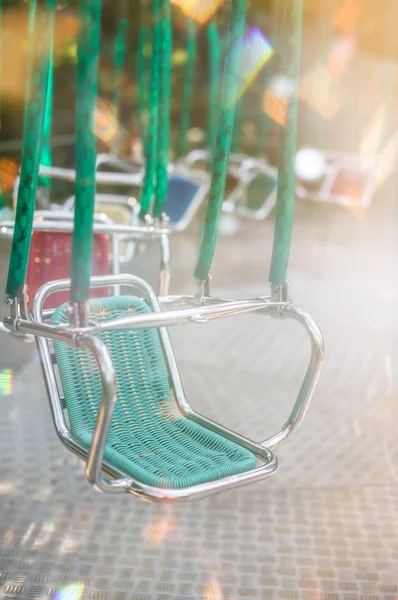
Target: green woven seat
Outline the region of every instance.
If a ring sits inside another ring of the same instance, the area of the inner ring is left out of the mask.
[[[98,336],[107,346],[115,368],[117,384],[117,401],[105,449],[105,460],[126,474],[143,483],[158,487],[181,488],[217,479],[249,470],[256,466],[256,457],[249,451],[194,422],[181,414],[171,392],[168,376],[158,332],[154,329],[106,331]],[[98,369],[92,354],[85,350],[77,350],[61,342],[55,342],[54,346],[66,403],[72,435],[86,448],[90,446],[101,395],[101,383]],[[89,304],[89,317],[90,321],[149,312],[149,307],[143,299],[129,296],[92,299]],[[53,314],[52,321],[54,325],[67,322],[66,305],[62,305]]]

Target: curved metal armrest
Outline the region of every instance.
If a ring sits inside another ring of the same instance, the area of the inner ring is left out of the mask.
[[[194,167],[195,164],[200,161],[209,161],[211,157],[210,150],[206,149],[200,149],[198,150],[194,150],[190,152],[183,158],[181,160],[179,164],[183,165],[189,168]]]
[[[278,172],[277,168],[270,165],[263,159],[259,158],[250,158],[243,160],[240,166],[242,171],[251,173],[256,174],[266,174],[277,177]]]
[[[104,343],[96,337],[92,335],[84,335],[78,339],[78,345],[90,351],[93,355],[97,363],[101,377],[102,393],[92,441],[88,454],[86,470],[86,476],[88,480],[97,490],[109,493],[128,492],[133,481],[129,478],[123,478],[112,480],[105,477],[101,473],[106,442],[117,397],[115,374],[114,368],[109,354]]]
[[[279,315],[283,318],[290,318],[296,320],[302,324],[310,339],[311,345],[311,355],[309,365],[306,372],[297,398],[290,416],[280,430],[275,434],[261,443],[263,447],[273,450],[285,443],[292,435],[301,423],[304,418],[316,387],[320,374],[324,359],[324,345],[322,333],[317,325],[310,315],[304,311],[293,306],[279,309]]]

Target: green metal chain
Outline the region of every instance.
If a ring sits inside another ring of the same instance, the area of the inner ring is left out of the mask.
[[[45,5],[37,16],[32,16],[30,23],[29,56],[27,89],[24,122],[24,135],[20,176],[20,181],[18,192],[15,223],[6,290],[7,297],[12,300],[17,297],[21,296],[24,285],[29,254],[38,179],[38,175],[43,132],[44,116],[48,83],[50,54],[53,32],[55,4],[57,0],[46,0]]]
[[[218,28],[216,22],[211,22],[207,27],[208,46],[209,56],[209,105],[208,128],[208,143],[212,156],[214,155],[217,135],[217,130],[219,107],[220,78],[221,66],[221,46]]]
[[[141,140],[145,153],[147,133],[146,112],[148,103],[147,94],[148,83],[147,76],[147,58],[145,54],[147,45],[149,41],[149,32],[147,8],[147,1],[141,2],[141,22],[139,31],[138,42],[137,80],[138,102],[138,127]]]
[[[121,6],[121,17],[118,25],[118,29],[114,46],[114,79],[113,96],[112,100],[118,117],[120,120],[120,114],[122,94],[122,81],[125,57],[126,53],[126,43],[128,27],[128,20],[126,14],[126,4],[124,0]]]
[[[281,47],[281,62],[282,68],[291,81],[292,89],[288,104],[286,123],[280,133],[278,168],[278,180],[275,227],[272,256],[269,278],[270,283],[274,285],[282,285],[286,284],[287,273],[290,251],[293,222],[295,198],[295,161],[297,142],[298,94],[300,71],[303,0],[284,0],[283,11],[283,41]]]
[[[141,205],[140,218],[143,219],[150,213],[155,187],[156,168],[157,164],[158,134],[158,108],[159,86],[159,55],[161,39],[160,20],[160,0],[152,0],[153,30],[153,38],[151,64],[150,86],[149,99],[149,118],[148,129],[146,139],[146,168],[141,199]]]
[[[259,150],[261,154],[266,149],[267,138],[269,131],[269,116],[265,113],[263,105],[264,99],[263,95],[261,98],[260,114],[259,135],[258,151]],[[268,89],[270,83],[272,78],[273,71],[272,67],[273,63],[272,57],[266,64],[264,68],[264,72],[263,77],[262,86],[264,94],[265,94]],[[270,40],[272,48],[274,45],[274,40],[272,37]]]
[[[212,177],[204,228],[198,261],[194,273],[195,278],[200,281],[207,281],[215,250],[219,223],[225,189],[235,112],[235,103],[238,92],[240,69],[241,48],[245,25],[246,5],[246,0],[231,0],[230,21],[221,98],[221,104],[216,145],[212,168]]]
[[[153,215],[156,218],[161,217],[166,199],[168,188],[169,136],[170,138],[170,105],[171,83],[172,38],[171,17],[171,10],[169,0],[160,0],[160,33],[161,39],[159,53],[160,51],[160,60],[158,64],[159,72],[159,94],[158,117],[158,142],[157,157],[156,180],[156,194]]]
[[[242,125],[243,119],[244,101],[242,96],[237,103],[235,113],[235,117],[233,133],[231,145],[231,153],[237,153],[241,151],[242,137]]]
[[[190,19],[187,19],[187,59],[186,64],[183,90],[181,116],[180,127],[177,149],[177,158],[180,158],[186,154],[187,150],[187,135],[190,125],[192,105],[192,97],[194,81],[195,64],[197,53],[197,26],[194,20]]]
[[[80,19],[81,27],[78,39],[78,53],[76,99],[76,170],[75,201],[71,281],[71,303],[84,303],[88,300],[92,260],[93,226],[95,195],[96,143],[94,128],[95,109],[96,105],[101,21],[101,0],[80,0]]]
[[[44,117],[43,134],[43,141],[41,155],[40,164],[47,167],[51,167],[52,163],[51,137],[52,125],[53,94],[53,54],[52,56],[53,49],[51,44],[48,80],[46,99],[46,104]],[[39,185],[48,190],[51,186],[51,177],[39,176]]]

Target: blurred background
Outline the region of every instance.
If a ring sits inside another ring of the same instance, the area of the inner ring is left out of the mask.
[[[313,315],[325,336],[326,364],[308,415],[294,439],[279,451],[280,471],[273,479],[192,504],[173,507],[148,505],[132,497],[111,498],[95,493],[85,479],[82,464],[62,447],[54,431],[34,344],[1,335],[0,351],[0,599],[117,600],[233,600],[255,598],[263,600],[396,600],[398,592],[398,449],[396,433],[398,418],[397,252],[398,248],[397,179],[398,118],[397,114],[398,10],[397,0],[304,0],[304,23],[299,98],[298,149],[315,151],[296,164],[298,186],[289,277],[293,302]],[[310,354],[304,334],[292,324],[270,319],[259,324],[254,314],[209,325],[175,328],[170,332],[188,399],[197,410],[253,439],[263,439],[285,421],[296,397]],[[126,158],[142,155],[138,116],[139,87],[146,84],[137,78],[139,28],[143,3],[138,0],[104,0],[96,129],[99,152],[114,152]],[[247,33],[256,60],[238,110],[233,147],[277,167],[280,131],[284,128],[289,81],[281,69],[279,33],[283,0],[248,0]],[[1,101],[0,176],[4,205],[12,208],[12,190],[20,166],[27,63],[29,2],[3,0]],[[244,298],[269,294],[268,278],[274,221],[274,211],[262,221],[224,214],[212,274],[212,292],[218,297]],[[75,92],[77,1],[58,1],[54,48],[54,102],[51,146],[53,165],[75,167]],[[173,3],[173,63],[171,109],[171,160],[177,157],[187,62],[188,1]],[[208,42],[200,10],[196,14],[198,52],[193,74],[194,90],[185,152],[203,146],[208,124]],[[204,219],[204,205],[186,230],[172,234],[171,293],[194,293],[193,273]],[[114,79],[113,62],[119,20],[124,13],[128,22],[126,58],[121,78]],[[154,249],[123,267],[156,285],[158,258]],[[351,157],[326,190],[318,178],[329,153]],[[226,37],[229,2],[203,1],[217,21],[222,41]],[[74,190],[70,183],[52,181],[51,202],[61,204]],[[4,291],[10,247],[9,240],[0,240],[0,282]],[[113,104],[115,88],[122,92],[119,116]],[[264,144],[259,133],[265,116],[268,122]],[[259,30],[262,52],[256,55]]]

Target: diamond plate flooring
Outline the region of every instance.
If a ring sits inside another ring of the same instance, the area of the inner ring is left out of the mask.
[[[54,433],[38,360],[33,349],[18,341],[0,337],[2,364],[15,369],[12,393],[0,395],[0,599],[117,600],[231,600],[255,598],[263,600],[395,600],[398,593],[398,449],[396,434],[398,420],[396,299],[398,290],[394,254],[398,237],[392,218],[394,207],[386,201],[374,205],[362,221],[346,211],[298,205],[292,260],[291,279],[294,301],[315,316],[325,334],[326,363],[317,391],[304,423],[291,441],[279,450],[280,468],[275,478],[190,504],[155,506],[129,496],[108,498],[93,491],[85,480],[82,463],[63,448]],[[170,329],[187,397],[196,409],[254,439],[264,439],[285,421],[296,396],[309,354],[308,342],[297,324],[254,314],[212,323]],[[221,237],[215,267],[214,293],[234,297],[252,297],[266,292],[265,279],[273,223],[240,223],[235,238]],[[192,291],[190,268],[198,238],[195,224],[188,233],[174,237],[173,290]],[[157,257],[151,257],[151,268],[155,270]]]

